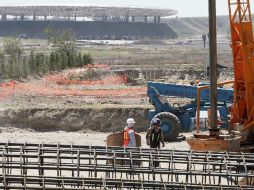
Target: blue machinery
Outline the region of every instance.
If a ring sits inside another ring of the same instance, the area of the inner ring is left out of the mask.
[[[154,82],[148,82],[148,89],[147,93],[150,99],[150,103],[154,105],[155,110],[149,110],[149,122],[155,117],[159,117],[162,123],[161,126],[166,140],[175,140],[181,131],[188,131],[192,129],[197,116],[197,108],[198,89],[203,85],[193,86],[179,85],[166,83]],[[218,88],[218,109],[220,117],[222,121],[222,128],[228,128],[228,118],[229,112],[228,107],[232,105],[234,93],[232,89]],[[206,89],[200,91],[200,108],[201,112],[206,112],[210,107],[210,89]],[[188,98],[193,100],[191,102],[185,105],[180,105],[177,103],[170,104],[166,99],[171,97]]]

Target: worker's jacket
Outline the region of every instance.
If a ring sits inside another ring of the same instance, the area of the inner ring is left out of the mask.
[[[157,131],[156,131],[154,127],[150,127],[147,132],[146,137],[147,142],[149,142],[150,146],[150,148],[160,148],[160,143],[164,143],[164,138],[163,133],[160,127]]]
[[[136,143],[135,134],[134,130],[130,128],[126,128],[124,131],[123,135],[124,134],[123,140],[124,138],[123,146],[128,147],[136,147]]]

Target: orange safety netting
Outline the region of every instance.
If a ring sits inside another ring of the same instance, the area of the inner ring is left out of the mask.
[[[93,80],[91,79],[84,80],[78,79],[72,79],[71,80],[72,76],[76,76],[76,78],[83,72],[90,69],[92,70],[101,69],[110,71],[110,67],[106,65],[102,64],[97,64],[95,65],[87,65],[85,69],[74,69],[64,73],[51,75],[45,76],[43,79],[46,84],[50,83],[54,83],[53,82],[59,85],[68,85],[72,84],[81,85],[116,85],[127,84],[128,82],[128,77],[126,74],[120,75],[110,74],[112,75],[106,76],[102,79],[98,79],[94,78]]]
[[[124,75],[120,76],[110,76],[106,77],[102,80],[87,80],[83,81],[79,80],[72,80],[64,78],[60,78],[55,82],[59,85],[67,85],[71,84],[86,85],[101,85],[116,84],[114,85],[121,84],[126,84],[128,81],[128,76]]]
[[[69,89],[59,88],[45,88],[45,86],[40,86],[32,84],[20,84],[16,87],[16,91],[15,93],[26,95],[30,95],[49,96],[89,96],[101,98],[110,97],[126,97],[130,98],[137,97],[143,97],[145,96],[146,88],[143,87],[139,88],[119,89],[104,89],[84,90]],[[33,89],[32,91],[30,90]]]
[[[87,64],[89,65],[85,65],[84,68],[101,68],[110,70],[111,68],[109,65],[105,64]]]
[[[0,84],[0,100],[3,99],[13,96],[15,92],[15,87],[17,83],[16,81],[12,81],[8,82],[5,82]]]
[[[115,75],[110,75],[100,80],[71,80],[69,76],[76,75],[85,70],[80,69],[76,70],[69,70],[68,72],[64,72],[60,74],[55,74],[46,76],[41,79],[43,80],[37,80],[30,82],[23,83],[15,81],[12,81],[0,84],[0,99],[10,98],[14,96],[67,96],[86,96],[100,98],[135,98],[146,97],[146,87],[129,87],[125,85],[127,83],[128,79],[127,75],[121,75],[123,76]],[[105,66],[103,65],[98,66],[98,68],[105,68]],[[97,89],[96,85],[101,86]],[[86,85],[89,89],[86,89]],[[116,86],[121,85],[123,86]]]
[[[58,88],[53,88],[42,85],[27,83],[15,83],[15,85],[4,85],[0,87],[1,91],[0,95],[0,99],[9,98],[13,96],[23,95],[28,96],[34,95],[37,96],[86,96],[102,98],[114,98],[112,97],[119,98],[130,98],[145,97],[146,95],[146,88],[144,87],[136,88],[114,89],[104,89],[80,90],[74,89],[68,88],[70,89]]]

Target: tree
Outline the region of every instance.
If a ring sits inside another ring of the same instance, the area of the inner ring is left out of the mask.
[[[39,52],[35,53],[34,66],[35,64],[35,73],[38,77],[39,76],[43,73],[44,69],[45,55],[42,53],[37,53]]]
[[[23,49],[21,47],[21,43],[20,39],[14,38],[10,38],[10,37],[8,38],[4,38],[3,43],[4,50],[5,54],[12,56],[15,56],[20,57],[23,52]]]
[[[29,57],[29,61],[28,61],[30,69],[30,74],[34,74],[36,72],[35,59],[35,53],[33,49],[30,53]]]
[[[21,43],[20,39],[14,38],[10,38],[10,37],[8,38],[4,38],[3,42],[4,52],[7,56],[8,54],[8,62],[5,66],[6,75],[10,78],[14,79],[14,78],[19,80],[21,78],[22,68],[20,64],[21,64],[22,60],[21,61],[21,56],[23,52],[23,50],[21,47]]]
[[[6,70],[5,65],[5,56],[4,52],[1,51],[0,54],[0,83],[4,81],[3,80],[5,79]]]
[[[52,28],[46,28],[44,32],[48,40],[49,44],[52,44],[54,46],[58,43],[59,39],[59,37],[56,31],[57,30],[55,30]]]
[[[30,67],[29,63],[27,59],[27,57],[24,57],[22,61],[23,69],[23,76],[22,77],[26,79],[27,79],[30,72]]]
[[[92,62],[92,59],[90,55],[91,54],[84,54],[83,57],[83,65],[82,66],[89,64],[93,63]]]
[[[48,43],[52,45],[54,47],[59,50],[64,50],[64,51],[68,50],[75,51],[77,49],[76,45],[76,41],[74,37],[73,36],[70,31],[66,30],[62,33],[57,31],[57,30],[50,28],[46,28],[44,32],[48,40]]]
[[[82,57],[82,54],[78,51],[78,47],[77,47],[75,38],[73,36],[70,31],[65,31],[61,33],[51,28],[46,28],[45,33],[48,39],[48,43],[52,45],[55,49],[56,50],[51,53],[49,60],[50,68],[54,70],[62,70],[67,68],[80,67],[84,66],[84,65],[92,62],[90,55],[84,54]]]

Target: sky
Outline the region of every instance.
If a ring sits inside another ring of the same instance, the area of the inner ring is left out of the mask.
[[[0,6],[16,6],[47,5],[77,5],[87,6],[91,5],[98,6],[129,6],[134,7],[155,8],[165,8],[174,9],[178,11],[178,17],[191,17],[208,16],[208,0],[0,0]],[[227,5],[228,0],[217,0],[217,15],[228,15],[228,3]]]

